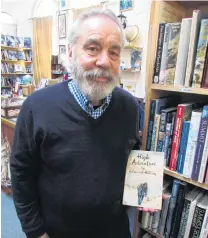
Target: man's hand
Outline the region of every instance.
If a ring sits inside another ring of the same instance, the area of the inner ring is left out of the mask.
[[[145,208],[141,207],[137,207],[137,210],[147,212],[156,212],[160,210],[155,209]]]
[[[40,237],[38,238],[49,238],[49,237],[46,233],[44,234]]]

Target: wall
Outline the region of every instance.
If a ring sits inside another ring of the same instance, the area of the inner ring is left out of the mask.
[[[17,36],[24,37],[32,37],[32,21],[28,19],[32,18],[33,12],[34,7],[37,1],[38,0],[2,0],[2,7],[4,11],[12,15],[14,20],[17,25]]]
[[[139,44],[138,46],[143,48],[143,58],[141,72],[139,73],[122,73],[121,78],[123,82],[136,82],[136,92],[135,96],[141,98],[145,98],[145,89],[146,67],[147,45],[148,40],[149,22],[150,14],[151,0],[141,0],[137,1],[134,1],[134,5],[133,10],[123,12],[126,17],[127,15],[127,25],[133,25],[137,24],[139,28],[140,34]],[[68,5],[68,9],[84,7],[88,7],[99,4],[102,0],[90,0],[86,1],[82,0],[78,0],[74,1],[70,0]],[[120,13],[119,8],[119,0],[111,0],[105,5],[110,9],[117,15],[121,14]],[[72,11],[70,10],[65,12],[67,16],[67,26],[69,30],[72,23]],[[122,54],[122,60],[129,59],[130,55],[130,50],[124,50]],[[67,45],[67,38],[59,40],[59,45]],[[56,27],[58,30],[58,23]]]

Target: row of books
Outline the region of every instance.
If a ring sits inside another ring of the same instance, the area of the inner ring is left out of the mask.
[[[8,63],[6,62],[2,62],[1,65],[1,73],[31,73],[33,72],[32,67],[31,63],[30,65],[28,65],[24,66],[20,64],[15,63],[15,64]]]
[[[1,34],[1,46],[15,47],[24,48],[32,48],[32,41],[31,37],[18,37],[7,35],[5,35]]]
[[[17,61],[19,60],[32,61],[32,52],[31,50],[23,51],[7,50],[1,50],[1,56],[3,60],[10,60]]]
[[[200,102],[196,103],[194,102],[178,104],[178,99],[173,97],[163,97],[165,98],[154,99],[151,101],[150,112],[146,150],[153,151],[164,152],[164,165],[168,167],[172,171],[176,171],[188,178],[190,178],[201,183],[208,183],[208,110],[208,106],[207,102]]]
[[[159,29],[155,62],[153,80],[153,84],[160,84],[191,87],[200,88],[208,88],[208,23],[208,19],[202,19],[202,14],[200,10],[194,10],[192,18],[186,18],[182,19],[182,22],[168,23],[162,23],[159,25]]]
[[[169,181],[164,181],[162,210],[153,213],[147,212],[142,212],[139,216],[139,221],[143,228],[147,228],[158,234],[167,238],[204,238],[208,237],[208,194],[205,190],[198,188],[191,188],[184,182],[178,180],[174,180],[173,183]]]

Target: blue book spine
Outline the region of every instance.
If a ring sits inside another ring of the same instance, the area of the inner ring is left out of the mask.
[[[150,114],[149,121],[148,130],[147,139],[146,150],[149,151],[150,151],[151,148],[152,136],[154,121],[155,113],[156,105],[156,101],[154,100],[151,101]]]
[[[169,206],[167,219],[166,224],[165,233],[165,237],[169,237],[171,229],[172,223],[173,214],[176,204],[177,197],[179,188],[180,182],[179,180],[174,180],[171,194],[170,202]]]
[[[200,124],[198,136],[196,150],[194,160],[194,164],[192,172],[192,174],[191,178],[194,180],[198,181],[198,178],[200,170],[201,163],[204,147],[206,136],[208,128],[208,105],[207,105],[203,107],[203,109]]]
[[[189,133],[190,125],[190,121],[183,121],[182,130],[182,134],[180,143],[180,147],[178,156],[177,165],[177,172],[181,174],[183,174],[183,170],[185,157],[187,145]]]

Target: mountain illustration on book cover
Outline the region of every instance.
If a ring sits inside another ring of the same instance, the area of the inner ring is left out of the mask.
[[[162,152],[145,151],[133,150],[130,154],[127,165],[126,170],[123,198],[123,203],[124,205],[157,209],[161,209],[162,203],[163,174],[164,160],[164,153]]]

